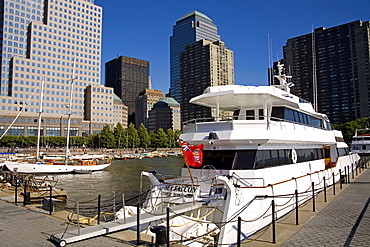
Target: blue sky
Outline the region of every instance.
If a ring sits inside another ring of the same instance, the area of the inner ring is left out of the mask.
[[[356,20],[370,21],[370,0],[279,0],[153,0],[95,0],[95,4],[103,7],[102,75],[102,85],[105,80],[104,68],[105,63],[121,55],[150,61],[150,72],[153,89],[157,89],[167,93],[169,88],[169,38],[172,34],[172,28],[178,19],[190,12],[196,10],[205,14],[212,19],[218,28],[218,32],[228,49],[234,50],[235,84],[246,85],[267,85],[267,69],[269,65],[268,46],[268,36],[271,40],[273,60],[282,59],[282,48],[288,39],[311,32],[312,28],[324,27],[328,28]]]

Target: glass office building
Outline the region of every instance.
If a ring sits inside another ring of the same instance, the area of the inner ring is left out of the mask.
[[[211,19],[207,16],[197,11],[192,12],[187,14],[180,18],[173,27],[173,34],[170,38],[170,94],[175,100],[181,104],[182,100],[180,82],[180,54],[185,51],[185,46],[192,43],[202,39],[207,39],[211,41],[216,41],[220,40],[220,36],[217,33],[217,27]]]
[[[93,112],[96,124],[91,122],[84,123],[85,90],[89,85],[100,87],[101,44],[102,34],[102,7],[95,5],[93,0],[6,0],[0,5],[1,25],[0,39],[1,43],[1,76],[0,99],[1,104],[0,121],[0,126],[7,127],[23,107],[25,109],[14,128],[22,128],[15,133],[19,135],[26,135],[34,133],[33,128],[37,126],[36,122],[40,99],[40,83],[45,77],[45,85],[43,103],[44,135],[64,135],[63,133],[69,111],[68,107],[72,104],[72,128],[78,128],[77,135],[82,135],[83,127],[87,127],[87,132],[91,133],[91,126],[101,129],[104,124],[113,124],[113,117],[111,113],[113,105],[113,88],[102,88],[105,94],[111,95],[111,102],[104,106],[105,113],[98,116]],[[70,91],[74,66],[74,79],[73,102],[70,102]],[[94,95],[93,101],[100,102],[98,95]]]

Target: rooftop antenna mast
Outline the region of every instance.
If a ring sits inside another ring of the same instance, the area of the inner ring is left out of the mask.
[[[317,86],[317,75],[316,70],[317,72],[316,65],[316,56],[315,39],[315,34],[314,29],[312,24],[312,62],[313,68],[312,66],[313,72],[313,103],[315,111],[318,111],[318,103]]]
[[[273,81],[273,67],[272,50],[272,44],[269,34],[268,35],[268,70],[269,76],[268,74],[269,78],[269,85],[273,85],[274,84]]]

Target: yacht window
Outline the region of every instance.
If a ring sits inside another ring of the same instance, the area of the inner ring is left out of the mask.
[[[254,165],[255,156],[256,154],[256,150],[248,150],[244,151],[237,151],[235,156],[234,167],[233,169],[237,170],[244,169],[253,169]]]
[[[235,110],[233,114],[233,119],[238,119],[239,113],[240,113],[240,109],[236,110]]]
[[[236,150],[225,150],[217,151],[213,150],[213,151],[208,150],[204,150],[203,153],[203,166],[207,165],[211,165],[217,169],[231,170],[232,168],[235,154]]]
[[[246,110],[246,120],[254,120],[255,119],[254,116],[254,110]]]
[[[264,113],[263,109],[260,109],[258,110],[259,114],[259,120],[263,120],[264,118]]]
[[[283,120],[284,118],[284,107],[273,107],[272,109],[271,118],[274,120]]]

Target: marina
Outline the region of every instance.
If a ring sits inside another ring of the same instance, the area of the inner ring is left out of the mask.
[[[61,246],[126,229],[136,230],[139,237],[141,231],[147,229],[145,233],[155,238],[156,244],[174,243],[193,247],[204,246],[233,246],[245,241],[266,227],[272,225],[273,238],[272,243],[276,242],[275,222],[312,200],[315,209],[315,198],[321,193],[326,194],[327,188],[350,182],[350,177],[361,168],[367,165],[367,160],[363,159],[356,153],[351,153],[340,131],[333,130],[326,115],[316,112],[310,103],[290,93],[290,76],[285,76],[283,65],[278,64],[279,74],[274,76],[279,80],[280,85],[262,86],[258,87],[231,85],[209,87],[200,95],[190,100],[191,103],[212,108],[216,117],[209,119],[196,119],[184,122],[180,142],[185,157],[178,167],[165,158],[167,165],[140,167],[140,162],[146,159],[135,159],[135,170],[119,176],[130,180],[129,184],[136,190],[117,190],[110,188],[113,193],[111,198],[112,204],[104,200],[102,207],[100,188],[94,187],[93,191],[98,194],[97,216],[90,219],[82,218],[80,208],[90,208],[94,211],[96,205],[82,206],[79,201],[75,202],[73,213],[77,214],[78,230],[70,230],[51,235],[50,239]],[[106,176],[114,176],[120,172],[109,172],[109,168],[96,173],[75,174],[71,176],[83,176],[81,187],[74,184],[72,189],[81,188],[80,194],[87,194],[87,187],[94,182],[101,186],[110,186],[109,181],[119,182],[121,187],[126,182]],[[81,229],[79,225],[86,221],[90,223],[97,219],[97,225]],[[122,170],[127,160],[116,160],[124,165],[115,164],[114,168]],[[100,222],[103,207],[103,214],[110,215],[109,219]],[[175,168],[176,172],[168,173],[170,167]],[[90,196],[90,202],[96,201],[94,196]],[[130,201],[131,196],[130,191],[136,200]],[[117,196],[122,198],[121,202],[117,201]],[[107,208],[113,209],[108,213]]]
[[[336,184],[336,192],[333,196],[333,186],[327,190],[327,202],[324,201],[323,193],[318,194],[316,198],[316,211],[312,212],[312,200],[299,209],[299,225],[295,221],[295,214],[291,214],[276,223],[276,243],[272,243],[272,236],[271,227],[243,242],[241,246],[290,246],[294,245],[307,246],[322,246],[326,245],[337,246],[366,246],[370,244],[367,232],[369,227],[369,222],[365,219],[369,217],[368,201],[370,190],[370,169],[359,168],[354,174],[354,178],[347,184],[343,184],[341,189],[340,184]],[[26,243],[30,246],[57,246],[48,240],[51,235],[65,230],[66,216],[61,212],[56,212],[49,216],[48,212],[33,208],[29,205],[25,207],[15,205],[9,198],[9,194],[0,191],[0,216],[2,223],[0,234],[2,244],[6,246],[22,246]],[[123,231],[74,243],[67,246],[83,247],[87,246],[91,247],[100,246],[136,246],[136,232],[128,231]],[[153,238],[141,234],[140,246],[147,246],[153,243]],[[76,225],[71,225],[70,229],[76,229]],[[21,231],[21,236],[13,234]],[[172,244],[170,246],[181,246]]]

